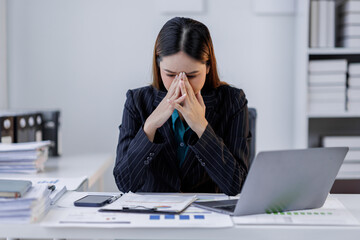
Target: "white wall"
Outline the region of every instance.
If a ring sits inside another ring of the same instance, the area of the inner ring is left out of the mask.
[[[115,154],[118,132],[117,128],[120,123],[127,89],[148,85],[151,81],[151,60],[154,41],[161,27],[173,15],[162,13],[158,10],[157,1],[141,0],[126,1],[104,0],[65,0],[59,1],[36,0],[32,1],[20,0],[8,1],[8,73],[10,89],[10,108],[60,108],[62,112],[63,149],[65,154],[108,151]],[[253,11],[252,0],[206,0],[204,13],[188,15],[179,13],[175,15],[189,16],[201,21],[209,27],[213,38],[221,79],[237,87],[245,89],[250,107],[256,107],[258,111],[257,134],[257,150],[280,149],[293,147],[293,121],[292,117],[293,93],[294,29],[294,15],[258,15]]]
[[[0,0],[0,109],[6,109],[7,107],[8,100],[7,91],[7,65],[6,56],[7,52],[6,41],[6,1],[4,0]]]

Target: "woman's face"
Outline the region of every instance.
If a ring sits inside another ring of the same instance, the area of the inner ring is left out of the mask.
[[[176,75],[177,75],[181,72],[185,73],[193,90],[195,94],[201,90],[205,83],[206,78],[206,74],[209,72],[209,68],[206,64],[191,57],[183,52],[181,51],[177,53],[169,56],[163,57],[160,63],[160,72],[163,84],[168,91],[170,86]]]

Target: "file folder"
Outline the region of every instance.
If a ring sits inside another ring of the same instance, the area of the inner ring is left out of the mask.
[[[28,114],[18,113],[14,113],[15,123],[15,141],[16,143],[29,142],[29,126],[28,122],[29,120],[29,116]]]
[[[42,125],[43,121],[43,117],[41,112],[39,111],[30,111],[28,112],[23,112],[26,113],[28,116],[28,140],[26,141],[30,142],[34,142],[34,141],[38,142],[43,140],[43,127]]]
[[[32,142],[36,141],[36,113],[34,112],[27,112],[27,117],[28,123],[27,121],[28,129],[28,135],[27,142]]]
[[[41,112],[39,112],[35,114],[35,141],[37,141],[38,142],[43,140],[43,117]]]
[[[52,141],[53,145],[49,148],[49,155],[52,156],[60,156],[61,154],[61,142],[60,121],[60,111],[58,110],[50,110],[46,111],[41,111],[43,119],[43,140],[48,140]]]
[[[14,117],[8,114],[0,114],[0,142],[3,143],[13,143],[15,139],[14,138]]]

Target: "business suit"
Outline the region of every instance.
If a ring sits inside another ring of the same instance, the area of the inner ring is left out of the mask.
[[[122,123],[119,128],[120,132],[119,137],[114,175],[118,188],[124,192],[131,191],[150,192],[222,192],[229,195],[235,195],[239,193],[247,174],[248,168],[249,143],[250,137],[248,122],[247,100],[243,91],[226,85],[213,89],[201,91],[206,108],[205,116],[209,124],[200,138],[193,132],[186,142],[190,146],[181,168],[176,157],[176,146],[173,130],[171,126],[171,117],[156,132],[154,142],[150,142],[143,130],[143,126],[146,120],[166,95],[166,91],[160,91],[150,86],[128,91],[124,109]]]

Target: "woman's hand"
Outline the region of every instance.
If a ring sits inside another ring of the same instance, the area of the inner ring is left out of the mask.
[[[195,94],[189,82],[185,73],[179,73],[179,79],[180,91],[182,96],[176,100],[171,102],[174,108],[178,110],[184,118],[189,126],[198,136],[200,138],[206,128],[208,123],[205,117],[205,110],[206,108],[202,97],[199,91]]]
[[[157,107],[146,120],[144,126],[144,131],[150,141],[153,142],[156,131],[159,128],[167,121],[172,114],[175,108],[172,103],[180,103],[184,100],[186,96],[181,96],[181,91],[179,83],[180,83],[180,79],[177,74],[175,78],[172,82],[170,86],[167,94]]]

